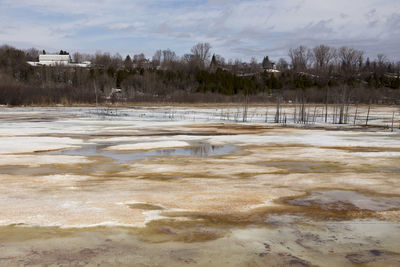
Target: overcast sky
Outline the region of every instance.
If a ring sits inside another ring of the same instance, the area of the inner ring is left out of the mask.
[[[148,57],[152,56],[157,49],[173,49],[179,56],[188,53],[193,45],[199,42],[210,42],[214,52],[228,58],[239,58],[245,60],[255,57],[259,59],[266,55],[274,59],[287,56],[288,49],[302,44],[311,47],[322,43],[338,47],[344,45],[364,50],[372,59],[379,53],[383,53],[393,60],[400,60],[400,0],[218,0],[67,0],[0,0],[0,43],[13,45],[19,48],[33,47],[55,52],[61,49],[71,52],[79,51],[92,53],[99,51],[132,55],[142,52]]]

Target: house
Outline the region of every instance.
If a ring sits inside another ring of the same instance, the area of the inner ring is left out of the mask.
[[[152,67],[152,62],[148,59],[142,59],[138,61],[134,61],[132,65],[134,67],[132,68],[138,69],[142,69],[140,68],[147,69],[151,69]]]
[[[48,54],[42,54],[44,55],[39,55],[39,62],[30,62],[32,61],[26,62],[30,65],[33,66],[60,66],[79,67],[89,67],[91,63],[87,61],[80,63],[71,63],[72,61],[70,55],[66,55]]]

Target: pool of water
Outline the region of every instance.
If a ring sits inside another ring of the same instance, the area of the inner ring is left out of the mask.
[[[235,145],[213,145],[206,143],[197,143],[190,147],[180,148],[157,149],[145,151],[123,152],[119,151],[117,152],[105,150],[108,147],[116,144],[103,144],[87,145],[77,149],[68,149],[52,152],[48,154],[61,155],[84,156],[99,156],[111,158],[120,163],[125,163],[131,161],[139,160],[156,157],[175,156],[182,156],[203,158],[215,156],[219,156],[231,154],[233,152],[237,149]]]

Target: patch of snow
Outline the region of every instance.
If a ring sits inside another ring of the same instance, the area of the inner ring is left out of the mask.
[[[21,153],[31,153],[44,151],[57,150],[67,148],[76,148],[83,143],[82,140],[79,140],[66,137],[24,137],[18,136],[20,137],[0,137],[0,155],[8,154]]]

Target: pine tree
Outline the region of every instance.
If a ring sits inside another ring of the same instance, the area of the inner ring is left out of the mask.
[[[129,70],[129,72],[132,68],[132,64],[133,64],[131,57],[128,55],[127,55],[124,61],[124,65],[125,69]]]
[[[264,69],[271,69],[272,67],[272,65],[271,61],[270,61],[268,56],[264,57],[264,58],[262,62],[262,65]]]
[[[217,67],[217,62],[215,54],[213,54],[210,66],[210,70],[211,72],[215,72],[216,71],[218,66]]]

